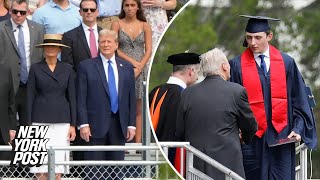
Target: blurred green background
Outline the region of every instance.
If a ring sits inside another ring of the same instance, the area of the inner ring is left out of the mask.
[[[149,84],[149,90],[158,85],[166,82],[171,73],[172,67],[166,61],[169,55],[187,51],[201,54],[215,47],[221,48],[230,60],[237,55],[242,53],[245,49],[242,45],[244,38],[244,30],[248,19],[239,17],[240,14],[255,15],[262,15],[281,19],[281,22],[270,22],[274,37],[270,43],[284,52],[286,52],[296,60],[306,82],[312,89],[317,102],[320,102],[320,75],[319,71],[320,65],[320,35],[319,31],[320,27],[320,0],[307,0],[303,1],[299,0],[192,0],[192,3],[183,10],[174,20],[163,37],[155,55],[150,73]],[[320,150],[312,151],[313,173],[313,178],[320,178]],[[319,132],[320,124],[320,107],[318,103],[314,110],[317,121],[317,132]]]

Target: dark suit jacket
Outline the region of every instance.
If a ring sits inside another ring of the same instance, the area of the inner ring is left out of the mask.
[[[36,63],[32,65],[30,70],[27,88],[27,119],[29,125],[33,122],[48,123],[69,123],[75,126],[76,122],[76,103],[75,86],[72,67],[68,64],[58,61],[56,66],[54,72],[51,71],[45,61],[41,61],[43,62]]]
[[[100,56],[96,58],[90,59],[81,62],[78,67],[77,76],[77,115],[78,119],[77,124],[79,126],[83,124],[89,124],[91,130],[92,138],[104,138],[108,131],[109,131],[111,118],[111,108],[109,94],[109,90],[105,72],[103,66],[102,60]],[[119,110],[120,124],[125,139],[126,137],[128,126],[135,126],[136,116],[135,82],[133,66],[128,62],[116,57],[116,61],[119,75],[118,91],[119,105]]]
[[[10,19],[7,20],[0,23],[0,53],[1,61],[8,65],[11,69],[13,79],[14,89],[16,93],[20,83],[20,57],[19,52],[12,28],[12,24]],[[41,61],[43,58],[43,48],[35,48],[35,45],[43,43],[44,27],[36,22],[27,19],[27,22],[29,27],[30,37],[30,58],[31,64]]]
[[[80,62],[87,59],[90,59],[91,57],[90,49],[85,35],[82,24],[81,25],[67,32],[63,35],[62,43],[72,48],[62,48],[61,56],[61,60],[72,65],[75,71],[77,71],[77,67]],[[98,31],[102,30],[102,28],[98,27]]]
[[[12,80],[10,69],[11,68],[4,66],[6,65],[1,64],[0,67],[0,124],[1,136],[5,143],[10,141],[9,140],[9,130],[15,130],[17,122],[16,118],[15,105],[15,100],[14,102],[15,97]]]
[[[239,137],[239,129],[241,129],[243,140],[247,143],[253,138],[257,129],[257,124],[249,105],[245,89],[240,85],[223,80],[220,76],[212,76],[210,77],[206,77],[204,81],[191,87],[187,87],[182,93],[178,112],[177,123],[177,130],[178,140],[187,141],[193,146],[206,154],[229,168],[241,176],[245,177],[242,158],[242,154]],[[195,162],[195,167],[204,172],[215,179],[224,179],[224,175],[219,172],[214,168],[208,165],[204,165],[203,161],[199,161],[196,157]]]

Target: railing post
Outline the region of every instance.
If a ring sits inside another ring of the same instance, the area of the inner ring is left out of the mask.
[[[159,165],[156,165],[156,174],[155,172],[156,176],[156,179],[159,179]],[[157,162],[158,160],[159,162],[159,151],[156,151],[156,158],[155,156]]]
[[[184,149],[182,146],[180,149],[180,168],[179,166],[180,170],[180,173],[183,178],[184,176],[184,172],[185,162]]]
[[[190,168],[194,167],[193,166],[193,153],[187,149],[186,158],[186,179],[191,179],[192,177],[191,178]]]
[[[142,109],[142,145],[145,146],[149,146],[151,141],[151,132],[150,125],[147,114],[148,113],[147,109],[149,109],[146,102],[147,100],[147,94],[146,81],[143,81],[143,90]],[[151,158],[151,154],[150,150],[146,150],[142,152],[143,158],[143,160],[149,161]],[[150,178],[151,176],[151,167],[152,166],[148,165],[146,167],[146,178]]]
[[[163,146],[162,149],[163,147],[164,154],[167,158],[168,156],[168,146]]]
[[[227,174],[225,174],[225,180],[234,180]]]
[[[48,150],[48,175],[49,180],[55,180],[55,152],[52,147],[51,145],[50,148]]]
[[[301,175],[300,178],[302,180],[306,180],[307,178],[307,149],[305,145],[301,148],[300,155],[300,162],[301,160],[300,169],[301,173],[299,174]]]

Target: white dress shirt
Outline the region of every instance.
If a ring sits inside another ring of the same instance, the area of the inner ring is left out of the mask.
[[[90,27],[83,23],[82,24],[83,30],[84,30],[88,46],[90,47],[88,48],[92,48],[90,46],[90,30],[89,32]],[[95,36],[96,42],[95,40],[97,49],[98,51],[98,37],[99,37],[98,33],[97,24],[95,24],[92,28]]]
[[[261,53],[265,56],[264,59],[266,66],[267,73],[269,71],[270,67],[270,60],[269,45],[267,49],[264,53]],[[259,66],[260,68],[261,66],[261,60],[259,56],[260,55],[262,54],[260,53],[254,53],[254,58],[256,62]]]
[[[29,72],[31,64],[30,57],[30,38],[29,27],[26,19],[21,25],[23,27],[21,27],[23,31],[24,37],[24,43],[26,55],[27,67],[28,72]],[[17,46],[18,46],[18,40],[19,28],[17,27],[18,25],[14,23],[12,19],[10,19],[12,24],[12,31],[13,31]]]

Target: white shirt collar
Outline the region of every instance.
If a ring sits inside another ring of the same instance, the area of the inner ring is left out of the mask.
[[[265,55],[264,61],[265,61],[267,73],[269,71],[270,67],[270,58],[269,45],[267,49],[264,53],[254,53],[254,58],[256,62],[258,65],[259,66],[261,66],[261,60],[259,56],[260,55],[262,54]]]
[[[82,26],[85,32],[89,30],[91,28],[85,24],[82,22]],[[94,31],[97,31],[97,24],[95,24],[92,28]]]
[[[176,77],[170,76],[167,82],[167,84],[175,84],[181,86],[184,90],[187,86],[186,83],[180,79]]]
[[[12,25],[12,29],[15,30],[16,30],[18,25],[11,19],[13,18],[10,18]],[[25,27],[24,28],[28,26],[27,19],[21,24],[23,26],[21,27]]]
[[[110,59],[108,59],[101,53],[100,52],[100,56],[103,62],[106,62]],[[110,61],[114,64],[116,64],[115,55],[113,55],[110,60],[112,60]]]
[[[269,59],[270,59],[269,49],[269,45],[267,49],[264,53],[254,53],[254,59],[259,59],[260,61],[259,55],[263,54],[264,55]]]

